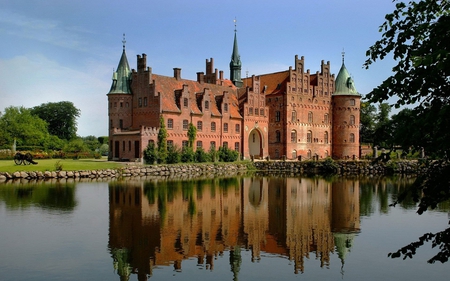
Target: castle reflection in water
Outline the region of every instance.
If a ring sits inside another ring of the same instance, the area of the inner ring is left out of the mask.
[[[115,269],[123,280],[128,280],[131,274],[137,274],[139,280],[147,280],[155,266],[173,266],[175,270],[181,270],[183,260],[197,258],[198,264],[214,271],[214,259],[229,251],[230,261],[230,268],[237,276],[242,261],[241,249],[251,250],[251,260],[260,260],[262,252],[285,256],[294,263],[294,273],[304,272],[304,259],[312,256],[320,262],[320,266],[329,265],[331,253],[337,253],[342,262],[350,249],[354,235],[360,231],[359,181],[355,179],[341,179],[331,182],[316,178],[292,178],[244,177],[191,181],[143,181],[111,182],[109,188],[110,213],[109,246],[114,262]]]

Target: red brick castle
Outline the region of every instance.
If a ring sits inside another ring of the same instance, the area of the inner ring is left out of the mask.
[[[137,55],[137,70],[130,69],[125,50],[125,40],[122,54],[117,69],[113,74],[112,84],[108,96],[110,160],[141,160],[145,149],[150,141],[157,143],[160,116],[164,117],[166,124],[168,145],[186,146],[188,142],[187,132],[190,122],[198,129],[194,149],[201,147],[206,151],[213,147],[225,146],[238,151],[244,159],[254,158],[289,159],[307,159],[331,157],[336,159],[359,158],[360,97],[343,62],[337,77],[330,73],[330,63],[321,62],[321,70],[313,74],[308,70],[304,71],[304,58],[295,56],[295,66],[284,71],[245,78],[241,78],[241,64],[235,30],[233,50],[230,65],[230,79],[224,78],[223,71],[214,70],[213,59],[206,60],[206,72],[197,72],[197,81],[182,79],[181,68],[174,68],[174,73],[172,77],[154,74],[151,68],[147,66],[147,55]]]

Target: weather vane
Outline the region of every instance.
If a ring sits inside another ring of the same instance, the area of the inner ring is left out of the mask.
[[[345,52],[343,47],[343,50],[341,54],[342,54],[342,63],[344,63]]]
[[[125,49],[125,44],[126,42],[125,37],[125,33],[123,33],[123,41],[122,39],[123,46],[124,51]]]
[[[234,32],[235,31],[236,33],[237,30],[236,28],[237,24],[236,16],[234,20],[233,20],[235,28]]]

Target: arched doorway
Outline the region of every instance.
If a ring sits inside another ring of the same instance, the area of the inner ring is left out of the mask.
[[[250,156],[261,157],[262,145],[262,138],[260,132],[256,129],[255,129],[250,132],[249,137],[248,144],[249,148],[249,152]]]

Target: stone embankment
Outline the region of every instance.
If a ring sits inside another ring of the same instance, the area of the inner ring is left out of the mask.
[[[422,168],[417,160],[391,161],[386,163],[382,162],[375,163],[369,160],[359,160],[357,161],[286,161],[258,161],[254,163],[257,171],[265,171],[270,173],[311,174],[327,174],[325,173],[344,175],[377,175],[400,174],[421,174]]]
[[[225,164],[194,164],[172,165],[150,165],[146,166],[138,165],[129,165],[116,169],[93,170],[75,171],[51,171],[39,172],[41,171],[32,172],[18,171],[11,174],[6,172],[0,172],[0,182],[11,180],[22,179],[32,180],[37,179],[95,179],[129,177],[147,177],[151,176],[164,177],[171,177],[184,179],[191,178],[200,177],[203,175],[231,175],[240,172],[247,171],[248,167],[244,164],[233,164],[235,163]]]

